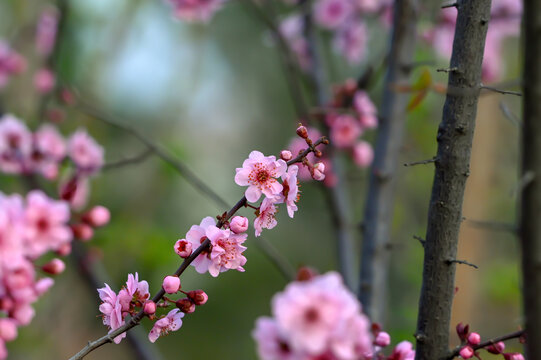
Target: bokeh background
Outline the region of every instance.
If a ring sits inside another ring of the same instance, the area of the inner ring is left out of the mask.
[[[263,23],[238,1],[231,1],[207,24],[189,24],[174,19],[167,4],[158,0],[71,0],[55,63],[58,80],[73,87],[82,99],[121,122],[135,128],[167,149],[232,205],[245,191],[234,183],[235,170],[253,149],[276,155],[292,139],[297,120],[279,56]],[[481,99],[470,175],[465,200],[459,258],[479,265],[479,270],[459,265],[453,323],[467,322],[485,338],[515,330],[521,324],[520,293],[517,238],[510,232],[498,230],[497,224],[478,225],[471,219],[512,224],[516,220],[519,126],[503,114],[500,106],[519,116],[519,99],[487,92]],[[197,191],[173,169],[155,156],[141,163],[106,171],[92,180],[91,203],[102,204],[111,209],[112,221],[85,246],[101,279],[117,290],[126,280],[127,274],[136,272],[151,284],[151,294],[160,289],[162,277],[174,271],[180,262],[172,246],[194,224],[198,224],[203,217],[218,215],[225,210]],[[269,315],[271,297],[287,283],[256,245],[252,235],[248,242],[246,273],[229,271],[216,278],[198,274],[191,267],[182,277],[183,289],[204,289],[209,295],[209,303],[184,318],[183,328],[150,346],[164,359],[256,359],[255,346],[250,334],[257,316]],[[74,354],[88,341],[106,333],[99,317],[97,292],[77,273],[78,264],[71,261],[50,292],[36,304],[36,316],[30,326],[20,329],[18,339],[8,345],[11,359],[64,359]],[[431,165],[400,168],[394,224],[388,322],[384,325],[395,341],[413,340],[422,272],[422,248],[413,235],[424,236],[433,172]],[[336,247],[329,210],[319,183],[302,183],[302,196],[294,219],[289,219],[283,210],[278,216],[279,225],[272,231],[264,231],[263,237],[295,266],[309,265],[324,273],[337,268]],[[36,18],[53,2],[29,0],[0,0],[0,37],[8,41],[29,60],[28,70],[0,92],[2,109],[24,119],[32,129],[40,123],[42,98],[32,88],[33,71],[42,66],[33,54]],[[407,125],[401,163],[431,158],[436,152],[436,135],[444,97],[431,92],[419,107],[404,117]],[[128,133],[99,121],[75,106],[67,109],[65,119],[59,126],[65,135],[82,126],[105,147],[108,163],[139,154],[145,147]],[[359,75],[369,66],[380,63],[388,42],[388,30],[373,22],[368,56],[359,66],[351,66],[332,52],[327,35],[320,33],[329,85]],[[355,228],[360,226],[368,173],[352,164],[346,170]],[[134,359],[128,341],[117,345],[107,345],[89,355],[88,359]],[[518,78],[518,38],[505,42],[505,71],[501,80]],[[445,83],[445,75],[434,70],[448,64],[421,43],[416,59],[426,62],[436,81]],[[1,175],[1,191],[8,193],[25,190],[16,177]],[[369,91],[376,104],[380,104],[381,78]],[[146,342],[150,322],[143,321],[142,342]],[[430,23],[432,12],[427,12],[421,21]],[[250,209],[242,209],[241,214],[251,217]],[[374,132],[365,137],[373,142]],[[416,69],[413,78],[423,70]]]

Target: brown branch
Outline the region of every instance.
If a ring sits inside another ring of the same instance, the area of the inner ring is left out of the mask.
[[[78,360],[82,359],[91,352],[105,344],[112,342],[114,338],[138,325],[145,315],[142,309],[139,312],[123,325],[106,335],[94,341],[90,341],[87,345],[71,358],[68,360]],[[197,249],[193,251],[191,255],[183,261],[179,267],[174,273],[175,276],[180,276],[187,268],[203,251],[207,250],[210,244],[210,241],[207,237]],[[244,195],[225,215],[221,217],[216,225],[216,227],[220,228],[241,208],[246,206],[247,200]],[[293,159],[287,162],[288,166],[300,162],[317,146],[321,144],[327,144],[328,142],[323,136],[313,144],[313,148],[307,148],[296,157]],[[162,288],[151,300],[157,303],[162,299],[166,292]]]
[[[525,330],[519,330],[514,332],[498,337],[490,339],[481,343],[477,345],[469,345],[474,350],[481,349],[495,344],[499,342],[505,341],[516,338],[519,338],[525,334]],[[459,346],[453,350],[451,354],[447,358],[447,360],[451,360],[460,355],[459,353],[463,346]]]
[[[481,82],[480,88],[486,90],[494,92],[501,94],[508,95],[522,96],[522,93],[513,91],[510,91],[499,89],[495,87],[484,85]]]
[[[407,163],[402,164],[406,167],[418,165],[421,165],[434,163],[438,160],[436,159],[438,158],[434,157],[433,158],[425,160],[415,162]]]
[[[454,263],[467,265],[472,267],[476,269],[480,268],[478,266],[474,264],[464,260],[453,259],[449,259],[446,261],[448,264],[452,264]]]

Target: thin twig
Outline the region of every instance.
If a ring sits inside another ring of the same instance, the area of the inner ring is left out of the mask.
[[[406,167],[418,165],[422,165],[427,164],[434,163],[438,160],[436,159],[438,158],[434,157],[433,158],[420,161],[408,163],[406,163],[402,164]]]
[[[154,152],[150,147],[145,150],[137,155],[132,157],[119,160],[114,162],[106,163],[102,166],[102,171],[105,171],[115,169],[129,165],[137,164],[142,162],[146,160],[149,156],[153,154]]]
[[[522,93],[518,92],[505,90],[499,89],[495,87],[485,85],[481,83],[480,85],[480,89],[482,89],[498,93],[506,95],[509,95],[522,96]]]
[[[521,127],[521,122],[519,118],[511,111],[505,102],[501,101],[499,104],[499,106],[506,119],[508,119],[511,123],[517,127]]]
[[[438,72],[443,72],[447,73],[454,72],[458,71],[458,68],[456,67],[453,67],[449,68],[439,68],[435,70]]]
[[[494,231],[502,231],[507,232],[516,233],[518,229],[516,225],[507,223],[492,221],[473,220],[467,219],[467,224],[471,226],[489,230]]]
[[[457,9],[459,5],[458,2],[452,2],[454,3],[445,4],[441,6],[442,9],[454,7],[457,7]]]
[[[425,245],[426,241],[421,237],[416,235],[413,235],[413,238],[419,241],[423,248],[425,247]]]
[[[495,344],[499,342],[505,341],[516,338],[519,338],[525,334],[525,330],[519,330],[514,332],[498,337],[490,339],[481,343],[477,345],[470,345],[474,351],[475,350],[481,349]],[[451,354],[447,358],[447,360],[451,360],[460,355],[459,353],[463,346],[459,346],[453,350]]]
[[[472,267],[476,269],[480,268],[478,266],[474,264],[464,260],[453,259],[449,259],[445,261],[449,264],[450,264],[454,263],[467,265]]]
[[[87,345],[71,358],[69,360],[78,360],[82,359],[92,351],[108,343],[112,342],[114,338],[123,333],[138,325],[145,315],[142,309],[136,314],[130,320],[120,327],[112,331],[106,335],[94,341],[89,341]],[[210,245],[210,241],[207,237],[203,242],[189,257],[184,260],[174,274],[175,276],[179,277],[187,268],[200,254],[208,249]],[[244,195],[225,215],[221,217],[216,225],[217,228],[221,228],[238,210],[247,205],[247,200]],[[288,166],[299,162],[313,150],[309,147],[293,159],[287,162]],[[166,292],[162,288],[151,300],[157,303],[162,299]],[[314,143],[314,148],[323,143],[329,143],[323,136]]]

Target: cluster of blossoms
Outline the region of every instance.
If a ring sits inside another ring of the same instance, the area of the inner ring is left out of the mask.
[[[412,344],[406,341],[397,345],[389,356],[382,355],[382,349],[390,344],[391,340],[389,334],[380,330],[379,326],[370,324],[369,319],[361,312],[361,305],[353,294],[345,286],[339,274],[332,272],[322,275],[316,275],[309,271],[301,271],[299,280],[289,284],[284,291],[275,295],[272,301],[272,309],[273,317],[260,317],[252,334],[257,343],[259,357],[264,360],[290,360],[294,359],[311,360],[321,359],[338,360],[366,360],[370,359],[413,360],[415,355]]]
[[[49,124],[45,124],[32,133],[25,124],[14,116],[8,114],[0,118],[0,171],[9,174],[25,175],[40,174],[50,181],[58,178],[62,163],[69,157],[74,167],[72,174],[62,181],[60,187],[60,195],[62,199],[68,201],[74,209],[80,209],[85,206],[88,193],[89,177],[97,173],[104,163],[104,150],[85,130],[77,130],[69,139],[65,140],[55,127]]]
[[[62,260],[55,258],[43,264],[42,256],[52,251],[61,256],[65,256],[70,253],[75,231],[69,223],[71,215],[68,203],[51,199],[39,190],[33,190],[27,194],[25,199],[18,195],[6,196],[0,192],[0,359],[5,359],[8,354],[4,343],[14,340],[17,335],[17,327],[29,324],[34,315],[34,310],[31,305],[54,284],[50,277],[39,277],[35,270],[38,269],[47,274],[56,275],[64,271],[65,266]],[[108,211],[102,207],[95,207],[81,217],[81,224],[88,226],[103,226],[108,220]]]
[[[475,356],[477,359],[481,359],[480,353],[476,350],[481,348],[481,337],[478,333],[469,331],[469,325],[465,325],[460,322],[456,327],[457,334],[462,343],[459,354],[463,359],[469,359]],[[523,354],[517,353],[504,353],[505,345],[503,341],[493,343],[489,343],[483,347],[486,351],[492,354],[501,354],[505,360],[524,360]],[[521,337],[519,341],[524,342],[525,338]]]
[[[4,88],[9,82],[11,76],[18,74],[22,72],[26,69],[27,65],[25,58],[13,49],[4,41],[0,40],[0,90]]]
[[[520,32],[520,24],[522,12],[522,0],[494,0],[492,3],[491,14],[484,52],[482,74],[483,80],[488,82],[497,80],[503,70],[502,57],[502,48],[505,38],[513,36],[518,36]],[[456,7],[442,10],[440,18],[435,27],[425,32],[424,37],[435,49],[439,55],[446,58],[450,58],[451,54],[457,15]]]
[[[109,327],[109,333],[117,329],[125,324],[125,320],[128,315],[133,316],[138,312],[141,311],[152,320],[155,320],[154,326],[149,333],[148,338],[153,343],[161,336],[167,335],[169,332],[176,331],[181,328],[183,318],[185,313],[191,313],[195,311],[195,306],[205,304],[208,299],[207,295],[204,291],[200,290],[185,292],[181,290],[180,278],[174,276],[168,276],[164,278],[162,287],[165,292],[169,294],[174,294],[178,292],[183,293],[188,297],[175,301],[165,297],[161,303],[157,304],[150,299],[149,286],[147,281],[139,281],[138,273],[129,274],[126,284],[118,293],[114,292],[106,283],[104,288],[98,289],[98,293],[102,302],[99,309],[102,314],[103,324]],[[158,308],[166,308],[177,305],[166,314],[159,317],[156,314]],[[125,331],[113,339],[116,344],[120,343],[122,339],[126,337]]]

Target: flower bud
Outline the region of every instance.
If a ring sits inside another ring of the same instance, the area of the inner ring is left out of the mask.
[[[362,168],[369,166],[372,162],[374,157],[374,153],[372,147],[369,143],[364,141],[360,141],[353,146],[353,158],[356,165]]]
[[[470,346],[466,346],[462,348],[459,353],[462,358],[464,359],[468,359],[474,356],[474,351]]]
[[[468,324],[464,325],[461,321],[461,323],[457,324],[456,329],[457,334],[460,339],[460,340],[465,341],[469,332],[469,326]]]
[[[191,300],[187,298],[182,298],[184,299],[180,299],[175,303],[177,307],[178,308],[184,313],[193,313],[195,310],[195,305]]]
[[[66,256],[70,254],[72,249],[71,243],[64,243],[55,251],[57,255],[62,256]]]
[[[83,215],[82,220],[89,225],[93,227],[100,227],[106,225],[110,220],[110,212],[106,207],[102,206],[95,206],[89,211]]]
[[[176,253],[182,258],[186,258],[190,256],[192,252],[192,245],[191,243],[184,239],[179,239],[175,244],[174,248]]]
[[[522,354],[518,353],[506,353],[508,354],[503,354],[505,360],[524,360],[524,358]]]
[[[34,75],[34,86],[37,91],[41,94],[45,94],[49,92],[54,88],[56,80],[53,72],[48,69],[41,69]]]
[[[17,336],[17,326],[15,320],[8,318],[0,318],[0,339],[6,342],[14,341]]]
[[[297,135],[301,137],[302,138],[306,139],[308,138],[308,134],[306,126],[300,125],[296,130]]]
[[[156,311],[156,304],[155,302],[151,300],[148,300],[144,303],[143,310],[146,315],[153,315]]]
[[[487,351],[493,354],[500,354],[505,350],[505,346],[504,342],[500,341],[485,348]]]
[[[325,165],[323,163],[319,162],[315,164],[312,169],[312,177],[314,180],[321,181],[325,179],[325,175],[324,173],[325,169]]]
[[[74,237],[85,242],[90,240],[93,236],[94,235],[94,231],[92,227],[84,223],[78,223],[80,224],[75,224],[71,225],[71,227]]]
[[[178,291],[181,287],[181,285],[179,277],[175,276],[166,276],[163,281],[162,287],[166,293],[171,294],[178,292]]]
[[[291,152],[287,150],[282,150],[280,154],[280,158],[285,161],[288,161],[292,159],[292,157],[293,157]]]
[[[299,281],[306,281],[310,280],[319,274],[316,270],[310,267],[302,266],[297,272],[296,280]]]
[[[36,282],[35,286],[35,290],[37,295],[40,296],[46,292],[54,285],[54,281],[52,278],[47,277],[43,278],[42,278]]]
[[[230,224],[230,228],[234,233],[238,234],[246,232],[249,226],[249,221],[246,217],[240,216],[236,216],[231,220]]]
[[[380,332],[379,332],[374,341],[374,345],[382,347],[385,347],[389,345],[391,341],[391,337],[390,336],[387,332],[382,331]]]
[[[65,270],[65,265],[63,261],[57,258],[55,258],[41,267],[43,271],[52,275],[57,275],[61,273]]]
[[[481,340],[481,338],[479,334],[475,332],[473,332],[469,334],[468,339],[468,343],[475,346],[476,345],[480,344]]]
[[[208,298],[208,295],[202,290],[195,290],[187,293],[188,298],[193,301],[194,305],[203,305],[207,302]]]

